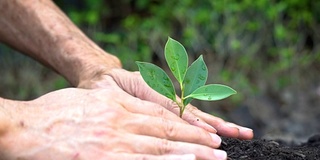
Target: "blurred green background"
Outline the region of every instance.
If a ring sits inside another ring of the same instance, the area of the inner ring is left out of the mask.
[[[257,131],[257,136],[268,134],[276,135],[281,134],[302,138],[307,134],[320,131],[319,125],[312,126],[312,122],[320,120],[320,75],[320,1],[308,0],[213,0],[173,0],[169,1],[157,0],[68,0],[70,1],[56,0],[56,4],[70,17],[72,21],[105,50],[119,57],[125,69],[137,71],[136,60],[153,62],[166,68],[163,52],[164,44],[169,36],[181,42],[186,48],[191,62],[202,54],[208,66],[209,72],[208,83],[220,83],[228,85],[237,90],[238,94],[222,101],[211,103],[194,101],[195,105],[205,111],[253,128]],[[69,86],[63,78],[30,59],[2,45],[0,45],[0,96],[8,98],[26,100],[35,98],[47,92]],[[310,129],[305,129],[307,124]]]

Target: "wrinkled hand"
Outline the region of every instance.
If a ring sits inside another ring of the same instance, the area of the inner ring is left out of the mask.
[[[193,159],[197,158],[202,159],[219,159],[219,153],[226,156],[225,152],[212,148],[216,148],[221,144],[221,139],[215,134],[210,133],[198,127],[190,125],[171,112],[156,104],[133,97],[114,85],[107,85],[100,89],[94,89],[90,90],[71,88],[52,92],[32,101],[24,102],[23,113],[18,118],[17,124],[18,128],[11,133],[7,134],[6,142],[0,141],[3,144],[5,144],[8,151],[5,159],[30,159],[34,160],[51,159],[115,159]],[[106,77],[105,80],[112,82],[111,77]]]
[[[88,81],[79,87],[90,88],[104,88],[110,86],[116,87],[120,88],[129,94],[142,100],[153,102],[159,104],[168,110],[179,116],[179,109],[177,105],[171,100],[159,94],[148,86],[144,81],[141,76],[139,72],[131,72],[121,69],[113,69],[108,73],[97,78],[93,78],[93,81]],[[208,131],[213,133],[217,133],[222,136],[237,138],[242,139],[253,139],[253,132],[251,129],[234,124],[235,123],[226,122],[220,118],[211,115],[203,112],[199,110],[195,107],[188,104],[182,118],[187,122],[191,124],[202,128]],[[155,109],[153,108],[146,108],[143,110],[140,108],[133,108],[128,110],[135,113],[140,113],[149,112]],[[108,77],[112,77],[112,82]]]

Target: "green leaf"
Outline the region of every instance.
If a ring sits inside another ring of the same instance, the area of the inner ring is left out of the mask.
[[[174,87],[168,75],[159,67],[153,64],[144,62],[136,62],[137,66],[138,65],[140,73],[146,83],[153,89],[159,93],[175,101],[176,101],[176,95]]]
[[[236,91],[233,89],[227,86],[219,84],[209,84],[211,85],[206,85],[201,87],[197,89],[192,93],[188,96],[185,98],[193,98],[201,100],[206,100],[211,101],[223,99],[230,96],[231,95],[236,94]]]
[[[208,76],[208,70],[206,65],[203,59],[202,54],[197,60],[193,62],[187,70],[186,74],[184,78],[183,85],[184,92],[184,96],[187,96],[193,92],[193,91],[202,86],[205,84]],[[191,102],[192,98],[189,98],[184,100],[184,105],[186,105]]]
[[[188,58],[187,53],[185,49],[182,44],[181,44],[177,41],[169,37],[167,42],[165,46],[165,58],[171,71],[180,84],[181,84],[183,80],[187,69],[188,63]]]

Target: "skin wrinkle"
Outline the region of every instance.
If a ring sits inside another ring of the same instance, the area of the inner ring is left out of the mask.
[[[2,37],[2,40],[10,44],[16,44],[14,47],[21,51],[27,52],[30,56],[53,69],[64,76],[73,86],[78,86],[83,81],[85,82],[96,77],[107,70],[111,68],[121,68],[120,61],[114,55],[107,54],[92,41],[71,22],[62,11],[58,8],[50,1],[30,1],[24,2],[16,0],[11,0],[11,2],[4,1],[2,6],[9,6],[6,8],[2,7],[1,9],[5,15],[1,19],[2,23],[6,25],[0,32],[9,32],[11,36]],[[17,14],[10,14],[10,10],[15,10]],[[15,26],[24,26],[23,29],[16,28]],[[89,62],[88,63],[87,59],[97,59]],[[82,86],[87,89],[86,84],[82,84]],[[43,6],[46,6],[46,10],[42,10]],[[23,19],[20,17],[23,15]],[[96,62],[93,65],[92,62]]]
[[[8,130],[9,124],[5,122],[9,121],[8,120],[8,117],[12,117],[11,116],[8,112],[8,111],[4,109],[5,105],[5,100],[0,98],[1,103],[0,104],[0,136],[4,136]]]
[[[103,151],[111,152],[118,151],[129,153],[126,159],[130,159],[138,152],[147,159],[151,159],[149,155],[157,156],[168,151],[158,151],[162,149],[161,143],[154,142],[163,139],[169,139],[172,151],[178,154],[189,152],[204,160],[214,157],[211,137],[200,135],[207,134],[205,125],[223,126],[221,132],[232,137],[238,137],[234,129],[222,124],[216,123],[215,117],[210,116],[199,111],[195,116],[189,111],[185,112],[184,121],[172,112],[176,112],[164,97],[152,90],[143,82],[141,77],[133,76],[138,74],[121,69],[121,63],[116,57],[105,52],[96,45],[82,32],[49,0],[0,0],[0,9],[2,13],[0,20],[0,39],[21,51],[25,51],[26,55],[36,58],[53,69],[60,72],[72,85],[89,89],[69,88],[48,93],[34,100],[26,102],[7,100],[5,108],[12,116],[12,123],[7,121],[10,126],[10,134],[6,134],[5,138],[0,137],[0,151],[15,157],[5,159],[23,158],[30,159],[71,159],[76,152],[81,152],[80,159],[119,159],[123,153],[116,153],[113,158],[104,157]],[[183,128],[166,135],[153,129],[166,128],[166,122],[159,122],[159,117],[167,119],[175,125],[174,129]],[[30,157],[24,157],[19,153],[31,149],[40,150],[34,155],[27,155]],[[130,123],[135,126],[133,131],[127,130],[122,124]],[[46,133],[45,129],[58,122],[50,134]],[[247,139],[252,137],[252,132],[243,132],[242,137]],[[162,107],[161,113],[154,111],[153,107]],[[19,129],[17,125],[24,119],[24,127]],[[165,154],[160,157],[166,159],[172,155]],[[136,95],[135,100],[140,99],[134,104],[132,95]],[[200,119],[199,123],[194,123],[196,117]],[[196,130],[187,134],[183,131]],[[102,133],[96,137],[93,132]],[[209,123],[201,124],[203,119]],[[198,127],[193,126],[186,123],[192,123]],[[3,4],[9,5],[6,9]],[[145,119],[141,124],[140,119]],[[97,86],[94,90],[92,86]]]
[[[0,97],[0,102],[1,100],[0,107],[0,138],[5,137],[6,134],[10,132],[11,133],[15,132],[18,130],[20,130],[26,127],[25,120],[20,118],[22,117],[16,118],[13,116],[18,113],[18,114],[22,115],[25,114],[25,110],[21,107],[25,107],[25,103],[21,102],[20,101],[19,104],[13,102],[17,102],[19,101],[13,101],[4,99]]]
[[[42,46],[41,41],[38,36],[33,36],[37,38],[38,39],[34,39],[27,34],[23,33],[28,31],[26,30],[19,30],[15,27],[16,25],[25,26],[25,28],[28,28],[32,30],[29,32],[33,32],[38,33],[42,31],[38,30],[37,31],[37,27],[28,27],[28,19],[33,16],[32,13],[27,12],[27,13],[22,12],[25,10],[21,9],[20,10],[21,5],[18,1],[14,1],[15,4],[11,5],[7,4],[8,8],[2,8],[2,10],[14,10],[18,13],[16,14],[9,15],[10,12],[3,12],[3,14],[9,14],[2,17],[9,17],[9,19],[3,18],[0,19],[3,21],[6,25],[7,23],[6,32],[12,32],[11,34],[16,36],[12,36],[6,37],[8,41],[20,41],[22,44],[17,47],[20,51],[24,51],[31,52],[37,50],[36,46]],[[35,21],[37,25],[40,21],[35,17],[34,17],[33,21]],[[43,59],[42,57],[38,57],[35,59],[39,59],[39,60]],[[21,15],[25,16],[23,20],[21,17]],[[27,42],[28,44],[23,43],[23,42]],[[15,22],[10,24],[10,22]],[[42,38],[44,37],[39,37]],[[39,45],[37,44],[40,43]]]

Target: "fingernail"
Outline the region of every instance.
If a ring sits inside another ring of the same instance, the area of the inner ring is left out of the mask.
[[[230,127],[233,127],[238,128],[237,125],[236,125],[233,123],[227,122],[226,125]]]
[[[218,144],[216,145],[220,146],[222,140],[221,139],[218,135],[210,133],[209,133],[211,136],[215,144]]]
[[[193,154],[184,154],[186,155],[182,155],[181,158],[181,159],[186,160],[196,160],[196,156]]]
[[[219,159],[219,160],[223,160],[227,159],[227,153],[225,151],[219,150],[214,150],[214,153],[215,157]]]
[[[249,128],[245,127],[241,127],[241,130],[245,131],[249,131],[253,132],[253,130]]]
[[[210,125],[205,123],[205,124],[208,128],[208,131],[213,133],[217,133],[217,131],[214,127]]]

